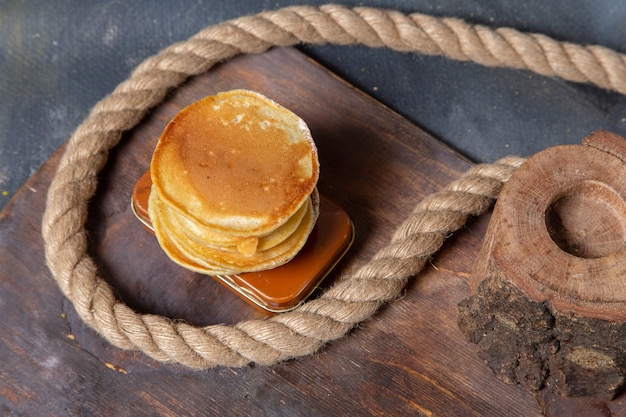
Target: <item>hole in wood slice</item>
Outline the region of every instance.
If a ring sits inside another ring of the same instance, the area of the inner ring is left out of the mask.
[[[622,249],[626,240],[626,204],[617,192],[607,185],[598,181],[584,181],[567,188],[564,192],[557,195],[546,211],[545,216],[546,227],[551,238],[561,249],[572,255],[583,258],[601,258],[615,253]]]

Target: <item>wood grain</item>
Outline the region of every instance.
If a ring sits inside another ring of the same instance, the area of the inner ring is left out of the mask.
[[[427,270],[410,282],[403,298],[383,308],[375,317],[361,324],[344,339],[328,345],[318,354],[270,367],[219,368],[201,372],[155,362],[140,353],[122,351],[107,344],[78,319],[70,303],[64,299],[44,263],[40,226],[46,190],[60,155],[61,149],[25,184],[0,215],[0,382],[0,414],[117,416],[174,415],[334,416],[338,415],[529,416],[542,414],[536,399],[520,387],[507,385],[495,378],[464,339],[456,325],[457,303],[469,295],[468,278],[489,218],[479,218],[451,240]],[[262,55],[238,57],[191,81],[173,93],[116,147],[100,177],[98,193],[90,204],[90,252],[99,265],[101,275],[117,289],[120,298],[139,311],[166,315],[196,324],[229,323],[262,315],[210,278],[184,271],[167,260],[154,240],[133,217],[129,204],[133,184],[148,165],[153,147],[164,125],[181,107],[204,96],[232,88],[255,89],[298,113],[309,125],[319,148],[321,167],[320,191],[347,209],[356,227],[356,240],[351,250],[332,275],[331,280],[369,259],[376,250],[386,244],[393,231],[421,198],[447,184],[471,166],[470,162],[390,110],[340,80],[293,49],[275,49]],[[625,413],[619,399],[605,405],[608,409]]]

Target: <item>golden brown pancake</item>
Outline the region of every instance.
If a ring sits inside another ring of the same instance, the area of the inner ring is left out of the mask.
[[[160,216],[167,216],[170,220],[173,227],[185,233],[188,239],[192,240],[204,245],[214,247],[219,249],[232,248],[236,251],[240,247],[244,246],[248,242],[256,241],[259,250],[265,250],[270,248],[281,242],[294,232],[302,220],[307,209],[306,204],[303,204],[290,218],[276,229],[263,235],[257,236],[235,236],[216,231],[195,222],[191,219],[181,215],[177,211],[161,205],[161,211]]]
[[[182,266],[195,271],[212,275],[259,271],[273,268],[291,260],[305,244],[318,216],[319,198],[315,190],[313,194],[305,203],[305,210],[303,218],[296,229],[286,239],[266,250],[257,250],[251,254],[243,254],[238,250],[210,247],[193,240],[187,238],[171,222],[171,218],[166,215],[151,215],[152,223],[157,237],[163,249],[172,260]],[[151,193],[149,203],[150,213],[160,213],[163,207],[157,193]]]
[[[211,275],[258,271],[276,267],[292,259],[305,244],[317,218],[319,200],[315,188],[319,174],[317,151],[306,124],[295,114],[260,94],[244,90],[235,90],[205,98],[183,109],[166,127],[153,154],[150,170],[153,185],[148,206],[149,215],[161,246],[170,258],[186,268]]]
[[[163,201],[186,216],[211,229],[233,235],[262,235],[280,226],[303,204],[315,187],[320,172],[316,149],[306,124],[292,112],[259,94],[243,90],[235,90],[205,98],[183,109],[166,127],[155,150],[150,168],[153,184]]]

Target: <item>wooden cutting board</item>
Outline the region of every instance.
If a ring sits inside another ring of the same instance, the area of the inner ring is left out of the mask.
[[[345,339],[329,344],[318,354],[269,367],[219,368],[198,372],[175,365],[162,365],[137,352],[126,352],[111,346],[81,322],[68,301],[60,293],[44,262],[40,225],[47,188],[61,154],[62,148],[23,186],[0,216],[0,414],[117,416],[168,415],[336,416],[341,415],[487,416],[540,416],[541,407],[531,393],[498,381],[474,353],[474,347],[465,341],[456,326],[456,304],[469,295],[468,278],[488,221],[488,215],[474,221],[450,241],[424,272],[410,282],[405,295],[351,332]],[[147,169],[153,148],[165,124],[184,106],[204,96],[235,88],[255,89],[294,111],[309,124],[319,150],[321,165],[320,191],[348,211],[357,230],[354,245],[329,279],[361,265],[389,240],[392,233],[421,198],[444,186],[472,166],[470,162],[384,106],[350,86],[294,49],[276,49],[264,54],[238,57],[192,80],[174,92],[137,127],[124,136],[101,175],[97,194],[90,204],[90,252],[99,265],[101,276],[113,285],[121,299],[138,311],[165,315],[197,324],[231,323],[264,316],[212,279],[185,271],[170,262],[132,214],[129,203],[134,181]],[[577,401],[599,411],[625,412],[620,400],[607,403]],[[541,401],[550,411],[563,402],[548,396]]]

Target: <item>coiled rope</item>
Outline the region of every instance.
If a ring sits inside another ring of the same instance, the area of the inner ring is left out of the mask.
[[[346,8],[335,4],[320,7],[297,6],[240,18],[209,27],[187,40],[173,45],[144,61],[109,95],[96,104],[86,119],[71,136],[50,186],[42,226],[47,264],[61,289],[84,321],[114,345],[124,349],[140,350],[158,361],[179,363],[194,368],[207,368],[215,366],[242,366],[249,363],[269,364],[313,353],[326,343],[342,337],[356,324],[372,316],[381,305],[397,298],[410,277],[415,276],[451,233],[462,227],[468,217],[479,215],[490,207],[504,184],[524,159],[514,157],[504,158],[492,164],[477,165],[456,181],[419,203],[409,217],[399,226],[389,244],[364,265],[337,283],[319,297],[304,304],[295,310],[266,320],[250,320],[232,326],[220,325],[196,327],[160,316],[136,313],[115,297],[113,289],[99,276],[94,262],[87,253],[88,238],[85,228],[89,201],[96,191],[97,174],[107,161],[108,153],[119,141],[123,133],[137,125],[147,112],[163,100],[166,93],[189,77],[207,71],[215,64],[243,53],[260,53],[274,46],[291,46],[299,43],[316,44],[364,45],[445,57],[490,66],[526,69],[542,75],[589,83],[626,94],[626,68],[624,55],[600,46],[584,46],[557,41],[539,34],[525,34],[509,28],[494,29],[468,24],[460,20],[369,8]]]

